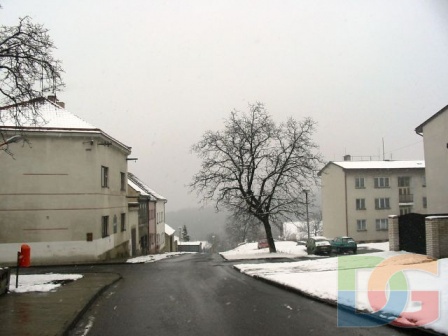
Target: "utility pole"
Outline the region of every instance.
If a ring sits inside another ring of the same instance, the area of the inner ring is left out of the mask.
[[[304,189],[303,192],[304,190],[306,201],[306,213],[307,229],[307,236],[309,240],[310,238],[310,231],[309,218],[308,201],[308,194],[309,190]]]

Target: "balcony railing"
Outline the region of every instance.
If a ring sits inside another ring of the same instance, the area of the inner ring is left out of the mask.
[[[413,203],[413,194],[402,194],[404,195],[399,195],[399,203]]]

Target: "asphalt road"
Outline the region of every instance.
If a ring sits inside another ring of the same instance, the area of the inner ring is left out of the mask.
[[[393,329],[386,326],[371,328],[338,328],[336,324],[337,311],[334,307],[315,301],[251,278],[232,269],[232,264],[224,261],[218,255],[202,254],[188,254],[153,263],[106,266],[95,266],[84,269],[79,267],[76,271],[113,271],[121,273],[123,279],[103,294],[87,312],[69,336],[130,335],[230,335],[406,335],[413,330]]]

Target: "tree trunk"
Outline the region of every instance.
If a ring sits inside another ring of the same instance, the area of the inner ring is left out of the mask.
[[[274,241],[272,234],[271,226],[269,222],[269,218],[266,218],[262,220],[265,229],[266,235],[267,240],[269,245],[269,249],[270,253],[276,253],[276,249]]]

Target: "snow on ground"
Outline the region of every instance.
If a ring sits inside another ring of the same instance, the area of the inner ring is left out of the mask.
[[[277,251],[275,254],[269,252],[269,248],[258,249],[258,245],[257,242],[243,244],[232,250],[226,252],[222,252],[221,255],[227,260],[239,260],[262,259],[269,259],[288,258],[292,259],[306,256],[310,258],[321,258],[321,256],[309,255],[307,254],[305,245],[299,245],[293,241],[276,241],[275,243]],[[379,251],[389,250],[389,245],[388,241],[383,243],[378,243],[358,244],[358,250],[366,250]]]
[[[19,274],[18,288],[15,287],[16,283],[16,276],[11,269],[9,291],[17,293],[36,292],[48,292],[56,290],[59,287],[66,281],[74,281],[82,278],[82,274],[55,274],[51,273],[30,275],[26,274],[23,275]],[[150,255],[138,257],[127,260],[128,263],[142,263],[153,262],[177,255],[184,254],[185,252],[180,253],[167,253],[154,255]]]
[[[268,248],[258,249],[258,245],[257,242],[243,244],[232,250],[226,252],[222,252],[221,255],[227,260],[267,259],[280,258],[294,258],[298,257],[307,256],[306,249],[304,245],[299,245],[295,242],[286,241],[288,242],[276,242],[277,253],[274,254],[270,253]]]
[[[78,274],[55,274],[52,273],[48,274],[24,275],[19,275],[18,287],[16,289],[16,274],[10,274],[10,280],[9,291],[17,293],[34,292],[47,292],[52,291],[56,289],[61,286],[63,281],[72,281],[77,280],[83,277],[82,275]]]
[[[151,255],[146,255],[133,258],[127,260],[126,262],[129,263],[146,263],[158,261],[167,258],[187,253],[188,252],[170,252],[168,253],[159,254]],[[195,253],[197,252],[192,252]]]
[[[425,256],[403,252],[390,252],[388,243],[374,243],[370,244],[358,244],[358,250],[384,251],[355,255],[348,255],[293,262],[235,265],[235,267],[245,274],[266,279],[300,291],[315,297],[334,302],[338,302],[338,284],[354,278],[356,297],[352,298],[345,298],[340,304],[351,306],[361,311],[372,312],[381,311],[384,317],[390,314],[401,315],[394,321],[408,326],[421,326],[432,329],[438,332],[448,334],[448,259],[432,260]],[[382,300],[380,306],[368,297],[375,290],[380,290],[389,295],[388,288],[388,280],[395,274],[404,274],[406,293],[414,295],[417,291],[436,292],[439,297],[439,304],[433,297],[429,300],[408,298],[406,306],[398,311]],[[234,260],[266,258],[267,249],[257,250],[257,243],[248,243],[228,252],[220,253],[224,258]],[[307,255],[304,245],[297,245],[293,242],[276,242],[277,249],[281,254],[290,253],[292,258]],[[434,322],[427,323],[428,317],[424,317],[423,308],[429,308],[438,315]]]

